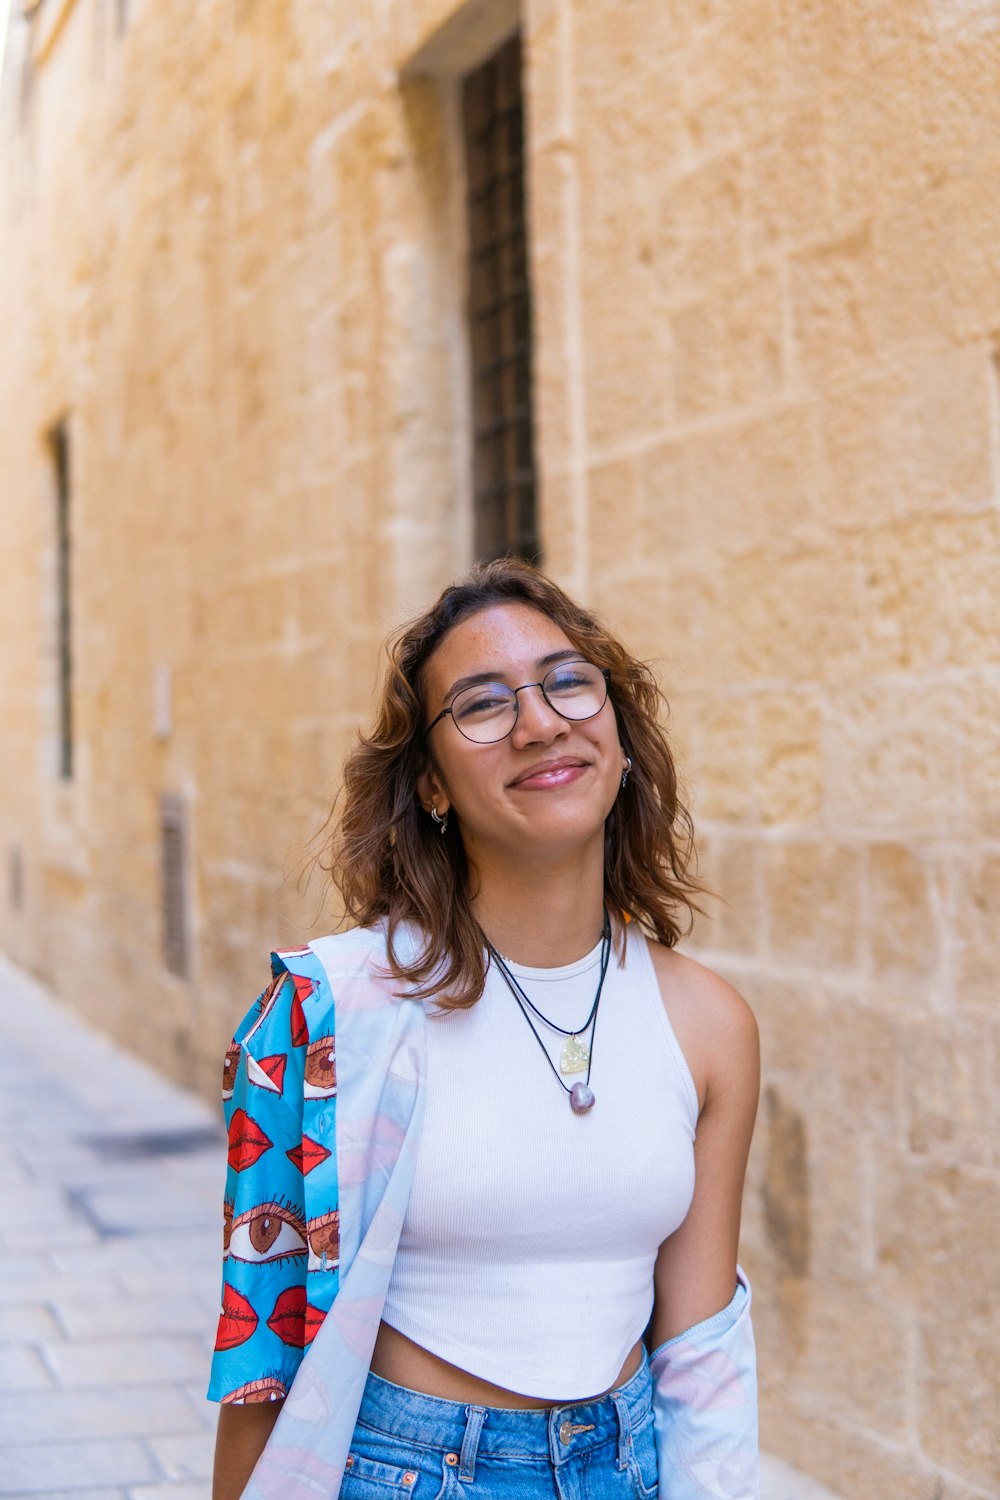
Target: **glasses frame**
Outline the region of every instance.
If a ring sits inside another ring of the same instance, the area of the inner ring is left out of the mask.
[[[484,741],[474,739],[463,730],[454,715],[452,705],[445,707],[428,726],[423,735],[424,743],[432,729],[444,718],[450,715],[457,730],[467,742],[483,746],[502,743],[513,731],[517,723],[519,711],[519,692],[531,687],[538,687],[547,705],[567,722],[574,723],[586,722],[599,714],[608,701],[611,673],[609,668],[600,668],[584,657],[566,659],[554,665],[541,681],[529,682],[508,690],[513,694],[515,710],[514,719],[509,729],[497,739]],[[564,713],[551,701],[545,691],[544,683],[552,675],[575,663],[582,663],[601,673],[605,683],[605,697],[599,708],[592,713],[576,719]]]

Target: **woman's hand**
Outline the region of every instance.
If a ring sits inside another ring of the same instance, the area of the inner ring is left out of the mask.
[[[279,1401],[242,1405],[224,1404],[220,1406],[216,1442],[212,1495],[212,1500],[239,1500],[272,1431],[283,1403]]]

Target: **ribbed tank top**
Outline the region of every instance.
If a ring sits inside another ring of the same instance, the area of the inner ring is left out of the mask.
[[[411,1194],[383,1313],[386,1322],[437,1356],[504,1389],[556,1403],[579,1400],[610,1388],[649,1319],[653,1300],[653,1268],[659,1246],[684,1220],[694,1191],[694,1137],[699,1105],[692,1077],[667,1016],[645,938],[631,925],[623,966],[612,953],[597,1020],[590,1081],[597,1102],[587,1114],[574,1114],[498,969],[491,964],[482,998],[469,1010],[442,1012],[428,1004],[426,1110]],[[600,944],[576,963],[550,970],[507,964],[539,1011],[569,1030],[581,1025],[590,1011],[600,971]],[[566,1039],[532,1017],[556,1068]]]

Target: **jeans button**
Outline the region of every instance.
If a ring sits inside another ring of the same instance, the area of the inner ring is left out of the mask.
[[[559,1434],[560,1440],[563,1444],[568,1446],[572,1440],[573,1432],[573,1424],[567,1419],[562,1422],[559,1429]]]

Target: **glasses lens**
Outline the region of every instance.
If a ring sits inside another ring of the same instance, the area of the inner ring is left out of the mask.
[[[557,712],[567,719],[581,720],[596,716],[607,699],[607,683],[603,671],[586,661],[570,661],[557,666],[544,677],[541,688],[546,699]]]
[[[488,682],[469,689],[457,695],[452,705],[452,713],[456,725],[467,738],[475,742],[484,744],[498,741],[510,733],[517,716],[517,699],[513,691],[503,683]]]

